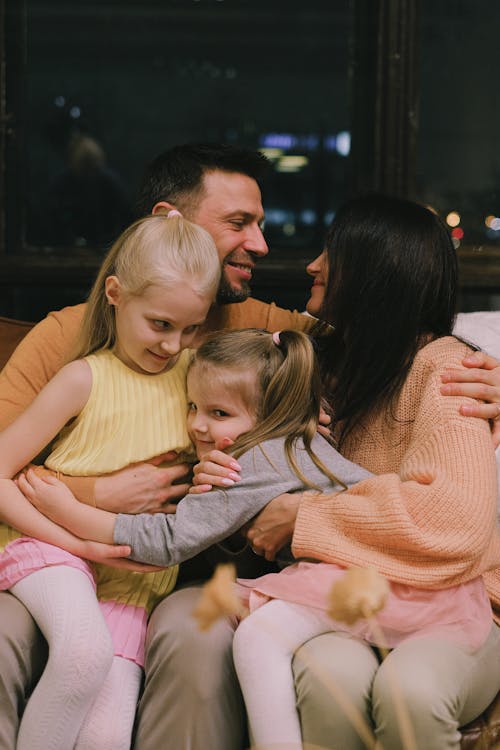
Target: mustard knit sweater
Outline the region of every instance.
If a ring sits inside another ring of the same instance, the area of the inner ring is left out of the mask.
[[[469,349],[455,338],[445,337],[429,344],[418,353],[397,401],[393,417],[384,412],[373,414],[353,430],[342,448],[343,455],[377,475],[341,493],[304,497],[300,504],[293,541],[293,551],[296,557],[312,557],[344,566],[357,565],[374,567],[392,581],[429,589],[439,589],[470,580],[500,566],[500,540],[496,525],[497,480],[495,458],[488,426],[485,421],[461,416],[458,409],[465,399],[440,395],[440,374],[446,366],[459,365]],[[484,576],[494,604],[500,601],[500,578],[497,570]]]

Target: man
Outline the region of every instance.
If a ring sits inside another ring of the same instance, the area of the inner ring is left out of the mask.
[[[309,321],[306,317],[249,298],[253,267],[269,252],[262,233],[263,212],[259,182],[268,168],[267,160],[260,153],[223,145],[188,145],[176,147],[158,156],[146,169],[140,193],[141,214],[164,212],[176,207],[184,216],[206,228],[214,238],[224,268],[217,303],[211,311],[203,332],[225,328],[260,327],[273,331],[288,328],[307,328]],[[243,705],[231,660],[232,629],[224,622],[207,633],[199,633],[191,615],[199,591],[190,586],[173,594],[154,611],[148,631],[145,688],[138,712],[136,750],[186,749],[240,750],[244,743],[245,722]],[[27,406],[43,386],[71,355],[71,351],[83,314],[84,304],[52,313],[25,337],[0,375],[0,429],[4,428]],[[30,615],[12,595],[0,592],[0,750],[15,748],[19,717],[46,661],[46,646]],[[163,468],[150,464],[139,464],[105,478],[72,480],[71,487],[81,499],[111,510],[149,511],[168,510],[168,503],[182,497],[187,490],[185,465]]]
[[[275,330],[307,327],[307,318],[249,298],[253,267],[268,251],[261,229],[263,214],[259,185],[267,161],[259,154],[227,146],[185,146],[175,147],[156,158],[147,168],[141,191],[141,213],[177,210],[204,227],[214,236],[224,270],[217,306],[212,309],[204,331],[252,326]],[[199,592],[191,585],[172,594],[154,611],[148,628],[145,687],[138,711],[134,750],[242,750],[245,731],[244,709],[233,667],[231,647],[233,631],[230,623],[220,622],[205,634],[198,631],[191,614]],[[23,341],[0,376],[0,428],[4,427],[28,404],[69,355],[83,312],[83,304],[53,313],[33,329]],[[14,597],[0,593],[0,750],[13,750],[20,716],[30,691],[36,683],[46,660],[46,645],[28,613]],[[150,511],[167,509],[169,502],[185,495],[187,484],[172,484],[184,478],[186,466],[162,469],[150,464],[140,464],[108,477],[81,480],[80,485],[71,485],[80,497],[110,510]]]

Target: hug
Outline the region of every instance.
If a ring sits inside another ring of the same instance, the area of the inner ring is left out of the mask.
[[[259,183],[267,167],[262,155],[230,146],[179,146],[157,157],[146,172],[142,191],[144,216],[118,238],[104,261],[87,303],[53,313],[27,333],[0,375],[1,426],[0,657],[2,662],[0,746],[8,748],[137,748],[301,748],[403,748],[409,740],[401,725],[393,683],[406,710],[414,748],[460,748],[461,727],[479,717],[500,690],[500,630],[493,615],[500,602],[500,540],[497,529],[496,418],[500,412],[500,365],[454,334],[458,282],[457,257],[445,223],[428,207],[386,195],[363,195],[347,201],[336,213],[318,257],[306,269],[314,279],[305,316],[251,299],[250,284],[255,264],[267,254]],[[389,595],[377,619],[385,642],[367,620],[349,626],[328,616],[327,593],[352,565],[375,569],[388,581]],[[230,559],[237,565],[239,591],[251,613],[243,619],[225,618],[201,633],[192,615],[202,584],[218,562]],[[365,723],[370,740],[353,723],[323,674],[334,681]],[[21,471],[50,443],[45,472]]]

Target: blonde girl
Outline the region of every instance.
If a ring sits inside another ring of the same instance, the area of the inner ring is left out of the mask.
[[[110,472],[137,461],[143,461],[169,451],[189,452],[191,448],[186,428],[185,379],[190,346],[214,299],[220,277],[220,265],[214,242],[206,232],[173,212],[168,216],[150,216],[135,223],[120,236],[105,259],[89,298],[75,360],[60,369],[25,412],[0,435],[0,516],[4,523],[0,530],[0,586],[21,600],[36,620],[49,645],[49,657],[45,671],[24,712],[16,750],[57,750],[101,748],[128,749],[142,674],[145,629],[149,611],[175,586],[177,568],[145,573],[91,565],[81,557],[93,557],[96,548],[49,522],[27,501],[12,478],[58,434],[58,438],[45,464],[50,469],[73,475],[93,475]],[[128,554],[128,547],[116,552]]]

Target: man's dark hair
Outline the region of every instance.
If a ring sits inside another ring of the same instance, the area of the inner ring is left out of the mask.
[[[165,151],[152,160],[146,168],[139,190],[137,204],[139,215],[144,216],[150,213],[157,202],[164,201],[174,204],[178,209],[187,213],[197,205],[202,195],[204,173],[219,170],[231,173],[240,173],[250,177],[260,183],[269,169],[269,160],[261,153],[251,149],[224,144],[199,143],[179,145]]]

